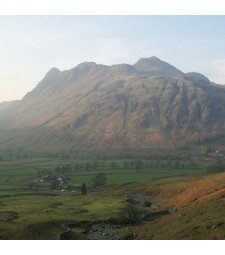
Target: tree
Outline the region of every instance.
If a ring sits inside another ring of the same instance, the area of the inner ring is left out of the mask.
[[[99,162],[97,161],[93,161],[92,164],[93,169],[95,169],[96,170],[99,166]]]
[[[167,161],[167,167],[170,168],[172,167],[172,165],[171,161]]]
[[[65,173],[66,172],[70,172],[71,170],[71,164],[67,164],[64,168]]]
[[[207,147],[207,153],[213,153],[214,151],[215,150],[211,147]]]
[[[135,161],[131,161],[130,163],[130,167],[133,168],[135,168],[135,164],[136,162]]]
[[[218,161],[215,163],[207,167],[207,172],[210,173],[217,173],[224,172],[225,170],[225,166],[222,161],[218,160],[220,161]]]
[[[190,162],[190,167],[194,167],[193,168],[197,166],[197,163],[193,161]]]
[[[114,171],[117,167],[118,169],[118,166],[116,162],[112,162],[111,165],[111,167]]]
[[[105,174],[101,172],[100,172],[96,174],[92,179],[93,184],[97,187],[99,187],[104,186],[107,182],[107,178]]]
[[[59,167],[55,167],[54,170],[57,176],[58,176],[61,170],[62,169],[58,166]]]
[[[180,168],[180,161],[175,161],[175,166],[176,168]]]
[[[85,168],[86,171],[90,170],[91,166],[92,165],[88,162],[86,162],[85,167]]]
[[[101,163],[101,167],[104,169],[105,168],[105,164],[103,160]]]
[[[136,163],[136,166],[135,167],[137,172],[141,171],[139,170],[143,167],[143,163],[139,158]]]
[[[74,169],[75,167],[76,172],[77,171],[80,169],[80,165],[77,163],[76,163]]]
[[[31,190],[35,190],[36,183],[33,181],[29,181],[27,184],[27,188]]]
[[[121,216],[123,221],[126,223],[136,223],[136,222],[140,221],[142,214],[142,212],[139,208],[132,204],[128,203],[127,202],[121,212]]]
[[[123,163],[124,169],[128,169],[129,167],[129,165],[127,161],[124,161]]]
[[[86,185],[85,183],[82,183],[81,189],[81,193],[82,195],[86,195],[87,194],[87,190]]]

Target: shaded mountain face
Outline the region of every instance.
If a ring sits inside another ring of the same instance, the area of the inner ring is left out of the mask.
[[[66,149],[104,149],[108,150],[122,148],[166,148],[171,149],[191,143],[201,143],[225,136],[225,89],[212,83],[204,76],[198,73],[183,73],[171,65],[154,57],[140,59],[135,65],[122,64],[110,66],[96,64],[92,62],[85,62],[70,70],[60,72],[57,68],[51,69],[40,83],[20,101],[0,104],[0,148],[55,149],[59,150]]]

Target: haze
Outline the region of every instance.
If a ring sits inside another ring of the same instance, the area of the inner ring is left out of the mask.
[[[218,16],[99,16],[0,16],[0,23],[0,88],[1,92],[0,101],[20,99],[29,91],[33,89],[51,67],[56,67],[62,70],[71,68],[84,61],[92,61],[103,64],[134,63],[141,57],[156,56],[174,65],[185,72],[192,71],[203,73],[213,82],[225,84],[225,36],[224,32],[225,18]]]

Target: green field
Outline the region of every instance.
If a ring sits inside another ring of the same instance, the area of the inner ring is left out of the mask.
[[[142,166],[138,169],[135,166],[136,159],[123,159],[85,160],[69,158],[65,159],[60,158],[36,157],[23,159],[8,159],[0,161],[0,225],[1,239],[60,239],[60,233],[66,230],[65,224],[78,224],[74,227],[70,238],[75,239],[86,239],[85,231],[86,225],[97,222],[106,222],[113,219],[117,219],[124,207],[126,196],[142,193],[148,187],[152,185],[180,181],[192,178],[197,178],[206,175],[206,166],[213,160],[203,157],[195,162],[187,159],[180,160],[178,165],[177,160],[153,160],[141,159]],[[55,168],[69,166],[70,166],[66,174],[69,178],[69,184],[75,187],[79,187],[82,183],[86,183],[87,187],[87,195],[82,195],[78,192],[74,193],[69,190],[52,189],[49,185],[39,183],[35,189],[26,187],[28,182],[36,180],[40,172],[51,173],[55,174]],[[99,188],[93,187],[92,178],[99,172],[104,173],[107,179],[107,183],[103,186]],[[132,230],[133,226],[126,226],[118,231],[120,238],[128,238],[127,229]]]
[[[124,168],[123,164],[125,161],[129,164],[131,162],[135,162],[135,160],[104,160],[104,167],[101,167],[102,161],[98,161],[99,165],[98,167],[94,168],[90,166],[90,169],[85,169],[85,165],[87,162],[92,163],[92,161],[76,160],[66,160],[47,158],[42,158],[38,159],[13,160],[0,162],[0,184],[4,185],[6,183],[6,179],[9,178],[9,184],[21,184],[29,178],[33,177],[41,170],[52,170],[58,166],[63,166],[70,164],[72,168],[69,173],[72,183],[77,185],[83,182],[90,183],[92,177],[98,172],[102,172],[106,174],[108,182],[108,184],[119,184],[137,181],[149,181],[153,179],[163,178],[177,176],[197,175],[201,175],[205,173],[205,169],[204,165],[191,167],[189,161],[182,162],[183,166],[178,167],[174,166],[167,166],[167,161],[156,163],[151,160],[143,160],[144,166],[137,172],[135,168],[130,167]],[[83,165],[83,169],[75,169],[75,164]],[[114,168],[111,167],[112,162],[116,162],[117,166]]]

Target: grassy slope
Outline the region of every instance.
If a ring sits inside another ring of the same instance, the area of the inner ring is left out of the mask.
[[[160,185],[154,185],[148,188],[143,192],[146,194],[150,194],[154,196],[162,207],[165,206],[172,207],[176,211],[172,214],[148,224],[147,225],[136,230],[138,234],[136,238],[141,239],[225,239],[225,216],[223,212],[225,204],[225,174],[219,174],[217,175],[209,176],[201,178],[186,180],[172,182]]]

